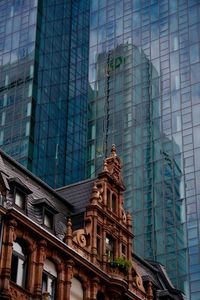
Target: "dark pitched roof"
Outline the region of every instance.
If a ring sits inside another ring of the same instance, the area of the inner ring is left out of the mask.
[[[156,287],[157,285],[157,293],[158,299],[162,299],[159,297],[168,296],[169,296],[169,299],[178,300],[184,300],[185,298],[184,294],[179,290],[175,288],[174,287],[169,278],[164,267],[164,266],[157,262],[153,261],[148,261],[133,253],[132,256],[133,261],[136,269],[142,277],[143,281],[148,281],[150,278]]]
[[[52,188],[20,164],[13,159],[0,149],[0,172],[2,172],[7,175],[7,180],[13,178],[24,183],[33,193],[34,194],[34,198],[56,198],[63,202],[69,210],[72,210],[72,206],[65,196],[65,198],[64,198]]]
[[[48,204],[48,206],[52,208],[55,214],[55,225],[54,232],[57,237],[63,238],[65,233],[66,227],[66,219],[68,215],[72,212],[73,208],[71,204],[64,198],[49,186],[43,182],[37,177],[3,152],[4,151],[0,150],[0,174],[5,176],[5,179],[9,188],[5,204],[7,208],[11,208],[15,204],[14,197],[14,193],[12,189],[10,189],[10,184],[17,184],[21,187],[23,186],[26,191],[26,210],[22,211],[22,213],[26,214],[29,218],[38,224],[42,225],[44,216],[43,217],[43,212],[42,205]],[[40,203],[41,205],[36,205]]]
[[[57,189],[56,192],[64,198],[73,206],[74,212],[75,213],[79,213],[85,211],[86,206],[89,204],[89,200],[91,196],[93,186],[95,179],[88,179],[90,180],[85,180],[81,182],[80,182],[67,186]]]

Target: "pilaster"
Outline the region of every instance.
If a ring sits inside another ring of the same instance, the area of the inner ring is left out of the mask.
[[[35,267],[35,277],[34,294],[34,299],[36,300],[41,299],[42,285],[42,278],[43,268],[44,262],[46,258],[46,254],[47,242],[44,240],[40,240],[42,241],[39,241],[37,249],[37,255]]]
[[[11,219],[6,222],[5,223],[3,235],[2,251],[1,255],[0,272],[0,298],[3,299],[9,299],[9,285],[11,270],[12,256],[13,246],[13,242],[16,238],[15,233],[17,225],[17,222],[13,219]]]

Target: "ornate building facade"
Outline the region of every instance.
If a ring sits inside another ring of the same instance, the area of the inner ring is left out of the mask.
[[[183,294],[174,288],[161,265],[147,262],[132,253],[132,241],[134,237],[132,230],[130,214],[123,209],[123,193],[125,189],[121,175],[121,162],[113,145],[110,156],[104,162],[103,170],[95,180],[90,180],[66,187],[56,191],[48,186],[24,168],[2,152],[0,156],[1,226],[1,243],[0,248],[1,252],[0,267],[0,299],[5,300],[51,299],[66,300],[98,300],[141,299],[145,300],[162,299],[184,299]]]

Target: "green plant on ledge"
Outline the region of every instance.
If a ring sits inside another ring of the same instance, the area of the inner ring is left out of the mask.
[[[123,272],[125,274],[127,274],[129,270],[132,266],[132,262],[131,261],[126,259],[123,257],[119,257],[114,260],[115,261],[110,262],[110,266],[114,268],[119,268],[119,270]]]

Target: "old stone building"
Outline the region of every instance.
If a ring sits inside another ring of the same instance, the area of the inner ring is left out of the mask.
[[[110,157],[104,160],[103,170],[95,180],[90,180],[62,188],[56,191],[52,189],[24,168],[2,152],[0,152],[0,185],[1,241],[0,248],[1,252],[0,269],[0,299],[25,300],[29,299],[88,300],[96,300],[141,299],[145,300],[158,299],[184,299],[180,291],[174,289],[163,268],[160,264],[147,262],[132,253],[132,245],[133,237],[130,214],[125,212],[123,206],[123,193],[125,189],[121,175],[121,163],[113,144]]]

